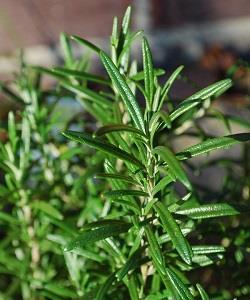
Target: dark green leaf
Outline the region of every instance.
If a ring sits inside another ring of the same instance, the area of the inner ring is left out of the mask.
[[[114,191],[106,192],[105,191],[104,196],[111,198],[113,198],[125,196],[139,196],[146,197],[150,196],[146,193],[142,191],[138,190],[112,190]]]
[[[149,251],[154,263],[155,263],[157,269],[159,269],[163,275],[165,272],[165,263],[160,247],[153,231],[151,225],[147,225],[144,227],[148,242],[149,246]]]
[[[154,72],[152,58],[152,54],[150,49],[149,44],[146,38],[144,36],[142,46],[143,61],[144,75],[145,88],[145,91],[147,98],[149,106],[149,108],[151,108],[154,94]]]
[[[162,225],[169,235],[174,246],[179,254],[182,258],[187,264],[191,264],[192,263],[192,259],[193,253],[191,248],[188,242],[181,232],[180,228],[171,214],[168,210],[161,202],[157,202],[154,206],[154,207],[160,218]]]
[[[226,203],[216,203],[212,204],[207,204],[192,208],[182,210],[178,210],[174,213],[182,215],[186,215],[191,218],[196,219],[202,219],[209,218],[226,216],[235,215],[239,214],[240,212],[230,205]]]
[[[196,286],[200,294],[202,300],[209,300],[209,297],[203,288],[200,284],[196,284]]]
[[[140,130],[134,127],[123,124],[108,124],[110,125],[106,125],[98,129],[95,133],[96,136],[101,136],[106,134],[109,133],[117,132],[122,131],[134,133],[140,135],[144,137],[146,137],[146,135]]]
[[[141,168],[145,168],[144,167],[141,162],[134,157],[130,154],[118,148],[113,145],[106,142],[98,138],[94,138],[90,135],[85,133],[81,133],[73,131],[67,131],[63,133],[63,135],[77,142],[83,143],[84,144],[85,143],[90,146],[105,153],[109,154],[116,157],[135,165]]]
[[[179,116],[197,105],[206,99],[207,99],[213,96],[217,96],[216,97],[224,92],[229,88],[232,86],[232,80],[228,79],[226,79],[215,83],[205,88],[189,97],[185,100],[177,107],[175,111],[170,114],[170,118],[172,122],[173,121]]]
[[[112,273],[106,280],[103,285],[102,285],[98,291],[96,296],[95,299],[96,300],[101,300],[105,299],[105,296],[107,292],[108,292],[114,281],[116,281],[116,273]]]
[[[124,222],[120,222],[114,225],[112,221],[109,225],[109,223],[103,224],[103,226],[99,227],[96,228],[91,230],[85,231],[79,235],[71,241],[65,246],[64,251],[70,251],[77,248],[85,248],[88,244],[96,242],[105,239],[109,237],[118,235],[122,233],[128,232],[128,231],[131,226],[130,224]]]
[[[181,165],[178,160],[172,152],[167,147],[159,146],[154,149],[154,153],[158,154],[168,165],[169,168],[176,177],[179,180],[189,189],[191,190],[192,188],[191,184]]]
[[[124,276],[126,276],[130,270],[131,270],[137,267],[138,266],[138,262],[142,259],[142,253],[144,249],[140,248],[132,254],[127,261],[123,266],[117,273],[116,275],[118,279],[118,280],[122,280]]]
[[[194,300],[194,298],[187,287],[186,286],[173,270],[169,269],[171,268],[166,268],[166,274],[168,278],[169,281],[181,300]]]
[[[130,115],[137,127],[139,129],[143,132],[145,132],[145,130],[143,118],[139,107],[133,94],[122,76],[119,71],[113,63],[111,59],[103,52],[101,52],[100,56],[103,64],[105,67],[110,77],[118,91],[124,102],[130,114]]]
[[[179,160],[183,160],[188,159],[201,154],[207,153],[214,150],[221,149],[226,149],[234,145],[236,145],[242,142],[245,142],[250,140],[250,133],[242,133],[240,134],[228,135],[228,136],[212,138],[187,148],[183,150],[179,153],[178,152],[176,156]]]
[[[122,174],[106,173],[99,173],[94,176],[94,177],[98,179],[111,179],[124,181],[132,184],[138,185],[138,182],[133,179],[132,177],[123,175]]]

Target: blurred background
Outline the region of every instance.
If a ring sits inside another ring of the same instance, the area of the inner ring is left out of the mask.
[[[133,1],[123,0],[70,0],[0,0],[0,80],[8,81],[19,68],[19,50],[23,49],[25,61],[30,64],[52,66],[61,62],[61,54],[59,44],[59,35],[62,31],[89,39],[101,47],[106,47],[111,32],[113,16],[121,17],[129,4],[133,6],[133,26],[135,30],[143,28],[148,36],[154,53],[154,63],[170,72],[178,65],[184,64],[187,78],[198,86],[203,86],[227,76],[227,70],[241,59],[246,65],[250,58],[250,0],[137,0]],[[235,106],[240,107],[248,103],[249,83],[249,68],[242,68],[238,74],[239,79],[235,87],[227,98],[226,110],[235,110]],[[176,84],[173,92],[177,98],[181,98],[193,91],[193,84],[184,86]],[[83,48],[75,46],[76,56],[81,54]],[[0,101],[0,109],[3,113],[6,102]],[[139,44],[134,54],[140,57],[140,51]],[[98,61],[93,66],[98,69]]]

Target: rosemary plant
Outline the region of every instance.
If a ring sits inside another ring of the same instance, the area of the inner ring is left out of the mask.
[[[211,105],[215,99],[227,91],[234,84],[232,79],[224,79],[198,91],[176,104],[170,95],[171,86],[181,77],[183,66],[178,67],[162,85],[165,70],[154,67],[150,45],[142,31],[134,32],[130,30],[131,9],[129,6],[119,29],[118,19],[114,18],[109,54],[83,38],[61,34],[61,42],[65,66],[49,69],[39,67],[25,68],[27,73],[53,76],[57,79],[58,85],[54,91],[44,93],[39,86],[39,80],[31,80],[28,74],[22,73],[17,83],[19,94],[15,94],[7,86],[2,86],[2,90],[22,105],[21,120],[15,120],[13,112],[9,114],[8,129],[8,141],[1,146],[1,168],[5,174],[1,182],[0,198],[4,200],[1,205],[0,221],[4,223],[3,240],[0,245],[0,274],[7,289],[1,295],[2,299],[93,299],[98,300],[107,299],[158,300],[229,299],[249,294],[249,284],[241,274],[247,278],[248,269],[234,270],[235,287],[224,283],[216,289],[202,279],[205,271],[213,265],[225,270],[247,262],[248,223],[241,224],[241,220],[247,221],[241,212],[246,209],[249,198],[249,144],[250,134],[245,132],[218,137],[208,133],[200,124],[207,118],[222,121],[227,127],[236,122],[243,129],[250,128],[249,121],[224,115],[214,109]],[[56,103],[64,96],[75,98],[84,108],[84,124],[74,117],[64,124],[63,136],[53,134],[54,122],[52,116]],[[194,180],[195,174],[210,166],[223,164],[227,172],[220,194],[204,189]],[[77,59],[73,55],[71,40],[85,47],[99,58],[108,76],[96,75],[89,71],[89,55]],[[231,159],[206,159],[197,167],[195,157],[241,144],[244,150],[240,163]],[[131,47],[136,39],[142,39],[142,71],[137,61],[131,59]],[[183,136],[193,137],[194,144],[176,151],[176,140]],[[235,175],[232,171],[236,164],[244,173]]]
[[[182,66],[176,69],[162,86],[159,82],[159,76],[165,74],[163,70],[154,68],[150,46],[144,35],[142,39],[143,71],[137,71],[137,61],[130,62],[130,53],[132,42],[142,34],[141,30],[132,34],[129,28],[130,20],[130,8],[128,8],[119,31],[116,17],[114,21],[111,42],[110,56],[96,46],[77,36],[70,37],[97,54],[107,72],[109,78],[96,76],[81,71],[73,62],[68,35],[62,35],[68,64],[66,68],[57,68],[53,70],[54,76],[60,75],[60,86],[74,93],[87,111],[95,117],[101,126],[91,134],[85,131],[79,132],[68,130],[64,132],[64,136],[78,143],[85,144],[105,154],[104,172],[96,175],[96,180],[108,180],[110,190],[102,193],[105,208],[99,219],[82,227],[82,232],[65,245],[65,252],[88,248],[90,244],[95,244],[95,251],[102,256],[105,251],[107,278],[90,291],[90,298],[101,299],[107,298],[118,299],[194,299],[198,297],[205,299],[210,298],[199,283],[191,283],[187,276],[187,272],[220,260],[225,249],[221,244],[201,244],[191,241],[197,226],[204,219],[236,215],[240,213],[240,208],[223,199],[213,199],[208,202],[204,201],[190,179],[187,169],[189,160],[199,155],[206,154],[219,149],[224,149],[249,140],[249,133],[233,134],[221,137],[214,137],[203,134],[203,140],[176,153],[172,148],[173,142],[180,132],[184,135],[191,128],[199,130],[196,120],[207,112],[213,100],[231,87],[233,83],[231,79],[225,79],[215,83],[191,95],[176,106],[170,101],[169,90],[182,71]],[[95,92],[82,84],[81,79],[96,82],[104,89],[100,92]],[[144,103],[139,103],[141,93]],[[182,186],[182,192],[177,188],[178,184]],[[194,131],[193,135],[199,135],[199,131]]]

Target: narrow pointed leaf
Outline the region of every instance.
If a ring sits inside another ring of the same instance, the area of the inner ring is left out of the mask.
[[[240,212],[230,205],[226,203],[215,203],[213,204],[207,204],[192,208],[182,210],[178,210],[175,212],[176,214],[185,215],[191,218],[196,219],[202,219],[218,217],[236,215],[240,213]]]
[[[148,242],[149,246],[149,251],[153,261],[158,269],[160,270],[163,275],[165,272],[165,263],[160,247],[153,231],[151,225],[147,225],[144,227]]]
[[[66,251],[70,251],[74,249],[81,248],[85,248],[86,245],[105,239],[109,237],[119,235],[119,234],[127,232],[131,226],[130,224],[124,222],[120,222],[119,224],[108,223],[100,227],[95,228],[95,229],[84,231],[66,245],[64,249]]]
[[[32,207],[41,211],[47,214],[56,219],[61,220],[63,219],[63,216],[57,209],[47,202],[43,201],[35,201],[32,203]]]
[[[86,40],[75,35],[71,36],[71,39],[79,43],[80,44],[85,46],[97,53],[98,53],[102,50],[100,48],[96,46],[92,43]]]
[[[105,191],[104,196],[111,198],[126,196],[139,196],[146,197],[150,196],[146,193],[142,191],[138,190],[112,190],[114,191],[106,192]]]
[[[139,71],[139,72],[129,77],[129,79],[133,80],[134,81],[139,81],[144,80],[145,76],[144,71]],[[152,69],[154,70],[154,76],[161,76],[165,74],[165,71],[163,69],[157,68]]]
[[[171,121],[173,121],[182,114],[194,107],[196,106],[203,101],[213,96],[217,97],[224,92],[229,88],[232,86],[232,80],[228,79],[227,79],[220,81],[213,84],[205,88],[189,97],[180,104],[176,109],[176,110],[171,113],[170,116]]]
[[[209,300],[209,296],[208,295],[200,284],[196,284],[196,286],[200,294],[202,300]]]
[[[173,288],[179,296],[181,300],[194,300],[194,298],[187,287],[186,286],[174,271],[169,268],[166,268],[166,273],[167,277]]]
[[[111,179],[124,181],[132,184],[138,185],[138,182],[133,179],[132,177],[123,175],[122,174],[106,173],[99,173],[95,175],[94,178],[99,179]]]
[[[191,158],[195,156],[210,152],[219,149],[226,149],[234,145],[236,145],[240,143],[249,141],[250,139],[250,133],[239,133],[241,134],[228,135],[228,136],[212,138],[187,148],[183,150],[175,156],[180,160],[183,160]]]
[[[154,72],[152,58],[152,54],[150,49],[149,44],[146,38],[143,38],[142,48],[143,60],[144,76],[145,90],[149,105],[151,107],[153,99],[154,93]]]
[[[93,91],[85,87],[81,86],[77,86],[73,84],[64,81],[59,83],[68,90],[72,92],[77,94],[77,95],[86,98],[84,99],[88,99],[95,103],[108,106],[112,105],[112,101],[96,92]]]
[[[112,273],[106,280],[104,283],[99,289],[95,298],[95,300],[102,300],[106,299],[105,295],[106,295],[112,285],[115,280],[116,282],[116,273]]]
[[[192,246],[192,250],[195,256],[196,255],[200,255],[216,253],[221,253],[225,252],[225,248],[223,246],[215,245],[201,245],[197,246]]]
[[[152,194],[154,195],[165,188],[165,185],[166,187],[169,183],[173,182],[173,180],[170,176],[166,176],[160,180],[155,186],[153,189]]]
[[[193,253],[191,248],[188,242],[181,232],[180,228],[176,222],[172,215],[168,210],[161,202],[157,202],[154,206],[154,207],[160,218],[162,225],[166,231],[169,235],[174,246],[179,254],[182,258],[187,264],[191,264],[192,263],[192,259]]]
[[[44,288],[49,291],[63,298],[71,299],[75,299],[76,298],[76,294],[71,290],[73,289],[62,287],[61,285],[54,283],[49,283],[45,284]]]
[[[145,132],[143,117],[137,102],[136,101],[135,97],[122,76],[119,71],[108,56],[103,52],[101,52],[100,57],[104,66],[106,69],[110,77],[121,96],[130,114],[130,115],[138,129],[139,129],[144,132]]]
[[[163,104],[164,99],[165,99],[168,94],[170,89],[175,81],[178,77],[182,70],[183,70],[184,66],[181,65],[173,72],[164,85],[162,89],[161,96],[161,101],[158,109],[160,110]]]
[[[2,92],[10,99],[18,103],[23,105],[24,104],[24,100],[15,93],[4,84],[5,83],[0,82],[0,92]]]
[[[60,38],[60,42],[64,58],[66,66],[71,66],[73,63],[74,62],[72,50],[70,43],[69,36],[65,33],[61,33]]]
[[[154,153],[158,154],[168,165],[169,168],[176,177],[181,182],[189,189],[192,189],[191,183],[190,182],[181,165],[178,160],[175,156],[167,147],[159,146],[154,149]]]
[[[145,168],[144,167],[140,161],[130,154],[113,145],[102,140],[98,138],[94,138],[90,135],[85,133],[81,133],[73,131],[67,131],[62,134],[66,137],[80,143],[85,144],[85,143],[91,147],[92,147],[105,153],[114,156],[137,166],[141,168]]]
[[[74,78],[84,79],[89,81],[96,82],[101,84],[110,85],[110,80],[103,77],[86,72],[72,69],[64,68],[56,67],[58,68],[53,68],[52,71],[53,72],[56,74],[57,74],[68,77],[69,76],[76,77]]]
[[[118,132],[122,131],[134,133],[144,137],[146,137],[146,135],[140,130],[134,127],[123,124],[109,124],[111,125],[106,125],[98,129],[95,133],[96,136],[100,136],[104,135],[108,133]]]
[[[130,270],[131,270],[137,267],[138,266],[138,262],[142,259],[142,253],[144,249],[140,248],[132,254],[127,261],[119,271],[118,271],[116,275],[119,280],[122,280],[124,276],[126,276]]]

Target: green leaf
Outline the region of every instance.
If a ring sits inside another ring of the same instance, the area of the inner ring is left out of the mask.
[[[123,100],[130,114],[130,115],[138,129],[145,133],[144,121],[143,120],[142,114],[134,96],[127,84],[122,76],[119,71],[108,56],[103,52],[101,52],[100,57],[105,68]]]
[[[0,220],[6,222],[10,223],[12,225],[16,225],[20,223],[20,221],[16,218],[14,217],[10,214],[3,212],[0,211]]]
[[[182,70],[183,70],[184,66],[181,65],[173,72],[164,85],[161,92],[161,100],[160,104],[158,108],[158,110],[160,110],[163,104],[163,102],[166,97],[167,96],[170,89],[175,81],[178,77]]]
[[[99,173],[95,175],[94,178],[99,179],[111,179],[124,181],[132,184],[138,185],[139,183],[132,178],[133,177],[122,175],[123,174],[107,173]]]
[[[196,106],[203,101],[213,96],[217,97],[224,92],[229,88],[232,86],[232,80],[228,79],[226,79],[215,83],[205,88],[189,97],[180,104],[176,109],[176,110],[171,113],[170,116],[171,121],[173,121],[182,114],[194,107]]]
[[[187,287],[186,286],[174,271],[169,268],[166,268],[166,274],[168,279],[176,293],[179,295],[179,299],[184,300],[194,300],[194,298]]]
[[[5,83],[0,82],[0,91],[4,93],[7,97],[15,102],[19,103],[17,104],[22,104],[22,105],[24,104],[24,100],[18,95],[15,93],[4,84]]]
[[[127,40],[122,50],[121,51],[120,56],[119,54],[118,64],[119,66],[119,64],[121,61],[121,60],[124,56],[131,46],[131,45],[137,37],[141,35],[143,31],[138,31],[134,33],[127,37]]]
[[[152,194],[153,196],[157,193],[165,188],[165,185],[166,187],[169,183],[173,182],[173,180],[170,176],[166,176],[164,177],[157,183],[153,189]]]
[[[69,36],[65,33],[61,33],[60,36],[60,42],[64,58],[65,61],[65,65],[71,67],[73,63],[74,62],[72,50],[69,39]]]
[[[207,153],[214,150],[222,149],[226,149],[234,145],[236,145],[240,143],[249,141],[250,139],[250,133],[239,133],[241,134],[228,135],[228,136],[212,138],[187,148],[178,153],[177,153],[176,157],[180,160],[185,160],[201,154]]]
[[[56,74],[68,77],[68,76],[72,76],[72,77],[86,80],[102,84],[109,85],[110,85],[111,81],[101,76],[95,75],[87,72],[71,69],[64,68],[60,67],[57,67],[52,69],[52,71]]]
[[[49,203],[44,201],[35,201],[32,203],[32,207],[41,211],[49,215],[54,218],[59,220],[63,220],[63,215],[54,207]]]
[[[207,204],[192,208],[182,210],[178,210],[175,212],[176,214],[185,215],[191,218],[196,219],[201,219],[226,216],[236,215],[240,213],[240,212],[230,205],[226,203],[215,203],[213,204]]]
[[[193,253],[191,248],[188,242],[181,232],[180,228],[176,222],[172,215],[168,210],[161,202],[157,202],[154,206],[154,207],[160,218],[163,227],[167,232],[169,235],[174,246],[179,254],[186,263],[190,265],[192,263],[192,259]]]
[[[114,190],[109,192],[105,192],[104,195],[105,196],[111,198],[113,198],[125,196],[139,196],[146,197],[150,196],[146,193],[142,191],[138,190],[125,190],[121,189],[123,190]]]
[[[196,286],[200,294],[202,300],[209,300],[209,297],[203,288],[200,284],[196,284]]]
[[[204,245],[201,245],[197,246],[192,246],[192,250],[194,254],[195,255],[199,255],[219,253],[225,252],[225,248],[223,246],[213,245],[208,245],[210,246]]]
[[[139,81],[144,80],[145,76],[144,71],[141,71],[131,76],[129,76],[129,79],[135,81]],[[165,71],[162,69],[158,68],[154,68],[153,70],[154,72],[154,76],[161,76],[165,74]]]
[[[144,228],[147,238],[149,246],[149,252],[156,266],[156,268],[160,270],[161,272],[161,274],[165,274],[165,262],[159,245],[155,235],[152,229],[151,225],[147,224]]]
[[[77,94],[77,95],[85,98],[86,99],[90,100],[94,103],[98,104],[98,105],[102,104],[101,105],[109,106],[112,105],[112,101],[96,92],[93,91],[85,87],[81,86],[77,86],[73,84],[63,81],[61,81],[60,84],[65,88],[72,92]]]
[[[139,262],[142,258],[142,253],[144,249],[142,248],[140,248],[132,254],[127,261],[123,266],[117,273],[116,275],[118,279],[118,280],[122,280],[128,273],[131,270],[137,267]]]
[[[56,295],[60,296],[64,298],[70,299],[74,299],[76,298],[76,294],[71,290],[73,289],[66,288],[61,286],[61,285],[54,283],[47,283],[44,288],[49,291],[55,294]]]
[[[75,141],[80,143],[85,144],[85,143],[90,146],[105,153],[121,159],[137,166],[141,168],[144,168],[143,164],[133,156],[130,154],[118,148],[113,145],[106,142],[98,138],[94,138],[90,135],[85,133],[81,133],[73,131],[67,131],[61,134],[65,135],[64,136]]]
[[[144,137],[146,137],[146,135],[140,130],[134,127],[123,124],[108,124],[110,125],[106,125],[98,129],[95,133],[96,136],[101,136],[106,134],[109,133],[117,132],[122,131],[134,133]]]
[[[143,62],[144,74],[145,90],[149,106],[149,110],[150,108],[151,110],[152,104],[154,93],[154,72],[152,58],[152,54],[150,49],[149,44],[146,38],[144,37],[143,39],[142,46]]]
[[[95,298],[95,300],[104,300],[105,298],[105,296],[109,290],[113,283],[116,279],[116,274],[115,272],[110,275],[99,289]]]
[[[74,36],[69,37],[73,40],[79,43],[80,44],[85,46],[97,53],[98,53],[102,50],[100,48],[96,46],[92,43],[88,41],[85,39],[78,37],[80,36],[72,35]]]
[[[159,146],[155,148],[153,152],[157,154],[167,163],[169,168],[176,177],[181,182],[189,189],[192,190],[192,186],[190,182],[181,165],[178,160],[172,152],[167,147],[161,146]]]
[[[107,222],[101,226],[90,230],[86,230],[71,241],[65,246],[64,251],[70,251],[77,248],[85,248],[86,245],[105,239],[109,237],[118,235],[122,233],[128,232],[128,231],[131,226],[130,224],[121,221],[118,223],[114,224],[114,222]]]

